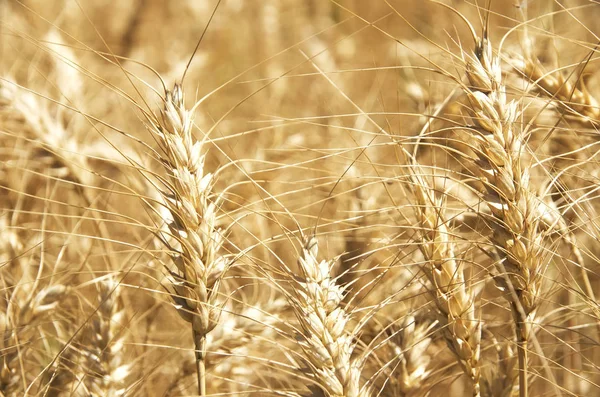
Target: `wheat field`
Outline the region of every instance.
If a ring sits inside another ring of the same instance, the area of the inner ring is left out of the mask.
[[[3,0],[0,11],[0,396],[132,396],[429,397],[600,396],[600,224],[596,219],[600,182],[600,67],[600,4],[592,0],[261,0]]]

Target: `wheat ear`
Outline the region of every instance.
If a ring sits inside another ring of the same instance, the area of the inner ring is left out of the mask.
[[[481,322],[475,315],[475,292],[465,283],[463,262],[455,258],[455,245],[450,236],[450,231],[444,217],[445,211],[445,198],[436,194],[424,177],[422,168],[417,165],[410,165],[410,184],[416,203],[414,209],[419,225],[420,232],[419,247],[426,261],[422,268],[432,286],[431,293],[442,326],[444,330],[444,336],[448,346],[454,354],[465,373],[471,379],[473,396],[480,396],[480,363]]]
[[[522,76],[534,84],[543,95],[551,99],[555,99],[558,106],[581,122],[600,123],[600,105],[597,99],[589,93],[582,78],[577,81],[578,85],[573,84],[565,78],[563,74],[558,71],[554,73],[547,73],[539,60],[533,54],[533,44],[528,39],[522,55],[515,55],[511,60],[514,69]],[[595,301],[595,294],[590,282],[585,264],[574,234],[569,228],[566,221],[551,202],[548,214],[555,215],[545,222],[554,225],[554,229],[559,233],[569,248],[573,257],[579,268],[586,292],[591,299]]]
[[[221,305],[218,301],[221,281],[232,262],[219,253],[224,239],[223,234],[217,224],[217,213],[220,200],[220,196],[212,192],[214,181],[213,174],[204,172],[203,142],[196,140],[193,134],[193,110],[186,109],[182,87],[177,83],[173,90],[166,93],[164,108],[157,119],[151,123],[152,130],[159,139],[161,160],[170,178],[165,182],[167,189],[160,192],[170,215],[170,219],[165,219],[175,242],[164,241],[168,248],[176,270],[171,272],[171,296],[181,317],[191,325],[195,347],[198,382],[198,390],[201,396],[206,395],[206,382],[205,359],[207,349],[206,340],[208,333],[217,326],[222,309]]]
[[[35,290],[35,283],[23,283],[15,286],[10,297],[6,315],[4,321],[2,352],[0,359],[0,394],[4,396],[16,396],[21,386],[19,382],[24,374],[21,372],[20,363],[30,342],[33,340],[35,328],[48,316],[54,311],[69,289],[59,284],[43,288],[38,291]]]
[[[600,106],[598,101],[588,91],[583,80],[579,79],[576,85],[565,78],[561,72],[551,73],[546,72],[540,61],[532,53],[531,43],[525,50],[525,56],[520,55],[514,56],[511,60],[512,65],[517,72],[532,83],[538,88],[541,94],[556,101],[555,103],[567,113],[584,122],[595,124],[600,123]]]
[[[497,274],[495,281],[502,290],[511,292],[507,295],[516,324],[520,373],[519,380],[520,396],[527,396],[528,343],[531,327],[539,301],[542,279],[548,265],[547,250],[547,236],[541,230],[540,223],[543,216],[542,201],[533,192],[530,185],[530,166],[520,159],[526,150],[522,129],[518,127],[518,102],[507,100],[500,65],[500,58],[495,56],[488,38],[486,34],[476,44],[475,56],[468,57],[466,72],[471,87],[464,87],[470,103],[475,126],[469,130],[475,140],[476,164],[474,171],[479,180],[483,182],[485,192],[482,196],[490,210],[489,221],[494,232],[492,239],[499,258],[496,262]]]
[[[303,333],[300,342],[310,370],[309,375],[328,397],[361,397],[369,395],[360,385],[361,371],[365,361],[361,358],[351,358],[356,345],[354,332],[349,326],[350,315],[342,305],[344,291],[331,277],[332,261],[317,261],[318,248],[316,238],[312,237],[306,240],[298,261],[302,274],[301,279],[295,282],[291,300]]]
[[[413,315],[405,315],[399,324],[391,326],[386,332],[389,336],[383,351],[392,355],[391,360],[386,360],[392,368],[389,381],[394,389],[395,394],[407,397],[425,396],[427,388],[425,382],[430,376],[431,371],[430,364],[432,358],[428,351],[432,341],[431,334],[435,323],[419,321]]]
[[[122,352],[124,341],[124,334],[122,330],[122,322],[125,313],[122,300],[119,293],[117,280],[112,277],[100,282],[98,286],[98,309],[90,324],[90,340],[86,343],[87,369],[88,375],[85,379],[87,389],[94,396],[116,397],[125,394],[126,390],[124,382],[130,372],[130,366],[123,363]]]

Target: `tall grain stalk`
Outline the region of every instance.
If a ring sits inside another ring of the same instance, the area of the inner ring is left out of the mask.
[[[166,92],[163,109],[157,118],[149,120],[151,129],[158,139],[161,152],[160,159],[169,177],[164,182],[166,189],[159,189],[170,216],[163,220],[168,226],[172,239],[163,236],[162,240],[168,248],[170,256],[175,267],[175,271],[169,271],[171,278],[170,292],[176,308],[181,317],[191,325],[195,349],[198,384],[198,390],[201,396],[206,396],[206,372],[205,361],[207,350],[207,336],[218,324],[222,309],[222,304],[219,300],[219,290],[224,275],[232,263],[229,259],[219,253],[225,237],[217,225],[217,216],[221,196],[212,192],[214,181],[213,174],[204,172],[203,141],[197,141],[193,134],[194,118],[194,107],[190,111],[185,107],[183,90],[179,84],[175,84],[173,91]]]
[[[531,325],[535,318],[542,286],[542,279],[548,266],[548,231],[544,232],[541,224],[545,206],[533,191],[530,181],[531,164],[521,159],[527,152],[524,133],[518,122],[519,115],[519,102],[507,100],[500,64],[500,57],[495,55],[488,37],[485,33],[477,42],[474,56],[467,56],[466,71],[470,87],[463,87],[470,103],[474,127],[467,129],[475,141],[474,148],[476,154],[474,174],[484,185],[482,198],[489,208],[490,214],[486,215],[493,230],[492,240],[497,255],[495,280],[498,287],[507,293],[515,323],[518,348],[520,397],[528,396],[528,344],[531,334]]]

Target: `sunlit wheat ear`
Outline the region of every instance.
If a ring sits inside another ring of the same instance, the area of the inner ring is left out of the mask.
[[[173,90],[166,93],[164,107],[156,120],[150,127],[158,139],[161,151],[161,161],[168,175],[164,189],[160,191],[169,214],[168,219],[163,220],[167,225],[173,238],[165,238],[164,240],[175,268],[170,274],[170,291],[177,310],[183,319],[190,324],[194,340],[196,356],[199,393],[206,396],[205,362],[207,335],[217,326],[222,310],[223,300],[219,292],[222,280],[232,262],[220,253],[224,238],[223,231],[219,228],[217,219],[221,197],[212,191],[214,183],[213,174],[204,172],[203,142],[197,141],[193,134],[194,120],[193,112],[185,107],[182,87],[176,83]]]
[[[360,386],[361,372],[365,362],[361,357],[354,358],[353,353],[356,347],[355,332],[349,325],[350,315],[342,305],[344,292],[331,277],[332,261],[317,261],[318,248],[316,238],[312,237],[306,240],[298,261],[302,274],[295,279],[290,302],[297,316],[302,334],[298,338],[308,367],[307,374],[327,397],[346,397],[365,396],[369,394]]]
[[[87,358],[85,384],[87,389],[94,396],[114,397],[124,395],[127,389],[126,380],[130,372],[130,366],[124,362],[123,357],[124,331],[122,322],[125,313],[117,282],[113,277],[100,282],[98,286],[98,309],[90,323],[89,338],[83,345],[88,349],[84,352]]]
[[[493,230],[492,241],[496,248],[496,284],[506,292],[505,296],[509,300],[517,328],[517,338],[519,343],[520,391],[522,396],[527,396],[527,345],[531,332],[531,327],[542,290],[542,280],[549,263],[549,232],[544,232],[540,226],[544,213],[542,201],[535,193],[530,181],[530,164],[522,159],[528,152],[519,121],[519,102],[507,100],[500,67],[500,58],[494,55],[491,44],[486,36],[478,40],[474,56],[468,56],[466,72],[471,87],[465,87],[475,125],[468,130],[475,140],[476,161],[475,173],[485,187],[482,198],[489,208],[491,215],[486,216]]]
[[[422,268],[431,284],[430,290],[444,334],[448,346],[455,356],[465,373],[469,377],[472,384],[472,392],[474,396],[480,396],[480,358],[481,322],[475,313],[475,291],[465,282],[463,262],[455,257],[455,244],[452,240],[445,216],[445,198],[436,194],[425,178],[423,168],[413,164],[410,169],[410,187],[413,193],[415,200],[414,210],[419,224],[419,247],[426,261]]]

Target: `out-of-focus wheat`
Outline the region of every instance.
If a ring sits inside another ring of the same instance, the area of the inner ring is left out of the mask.
[[[40,279],[31,279],[30,274],[25,263],[25,273],[21,279],[11,281],[8,275],[2,274],[3,289],[7,296],[8,305],[5,314],[0,315],[2,338],[2,344],[0,360],[0,393],[5,396],[16,396],[22,394],[31,379],[26,379],[27,375],[20,370],[23,360],[30,355],[29,347],[36,338],[36,327],[43,323],[45,319],[51,316],[68,291],[68,287],[61,284],[51,285],[43,287],[39,287]]]
[[[394,395],[409,397],[425,396],[428,390],[427,381],[431,376],[432,360],[429,350],[432,343],[432,334],[435,322],[420,320],[411,315],[406,315],[399,322],[388,328],[385,334],[388,337],[380,355],[386,359],[384,373],[386,374],[385,383],[394,390]]]
[[[545,70],[543,65],[534,54],[535,49],[532,46],[531,40],[527,39],[524,45],[523,55],[516,55],[511,58],[511,62],[516,71],[522,76],[532,82],[542,95],[548,98],[565,112],[574,118],[582,121],[588,123],[596,124],[600,122],[600,105],[597,100],[588,90],[583,79],[579,78],[576,85],[564,77],[564,74],[559,71],[554,72]]]
[[[126,386],[125,381],[130,372],[130,364],[124,363],[123,356],[124,342],[123,321],[125,313],[121,298],[117,280],[112,277],[101,281],[98,285],[98,308],[90,324],[90,338],[85,344],[87,360],[85,384],[92,395],[114,397],[126,394]]]

